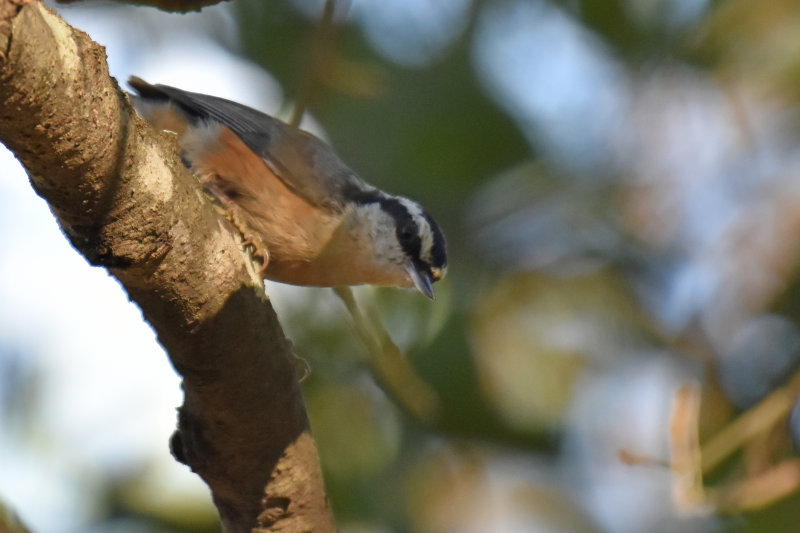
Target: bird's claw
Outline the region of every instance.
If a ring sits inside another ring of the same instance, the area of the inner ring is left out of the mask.
[[[224,214],[230,223],[242,237],[242,246],[249,250],[251,258],[262,263],[257,273],[261,279],[265,279],[265,274],[268,267],[270,258],[269,251],[266,245],[259,237],[256,233],[252,231],[242,216],[240,207],[234,202],[210,179],[201,180],[205,189],[210,195],[214,201],[215,207]]]
[[[261,263],[258,272],[259,277],[263,279],[269,264],[270,257],[268,248],[264,242],[240,219],[238,206],[229,206],[226,210],[227,217],[232,226],[239,232],[242,237],[242,246],[249,250],[251,258]]]

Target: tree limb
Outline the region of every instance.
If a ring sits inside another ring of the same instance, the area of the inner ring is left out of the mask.
[[[154,329],[183,380],[185,399],[171,443],[174,456],[187,464],[209,484],[226,532],[237,533],[251,530],[322,533],[336,530],[325,497],[317,454],[296,377],[290,345],[234,233],[218,215],[177,156],[173,136],[152,131],[132,110],[128,100],[108,73],[104,49],[37,2],[28,4],[23,0],[0,0],[0,140],[14,152],[26,169],[36,192],[47,200],[64,233],[90,263],[105,267],[118,279]]]

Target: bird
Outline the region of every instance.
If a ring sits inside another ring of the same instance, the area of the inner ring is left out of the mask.
[[[262,260],[262,276],[270,280],[294,285],[335,287],[366,284],[416,289],[430,299],[435,298],[433,284],[444,277],[447,269],[447,255],[444,235],[432,216],[418,203],[405,197],[389,194],[367,183],[345,164],[328,144],[317,137],[260,111],[226,99],[147,82],[133,75],[128,84],[137,92],[129,94],[137,113],[155,128],[177,133],[181,159],[229,216],[248,242],[253,244]]]

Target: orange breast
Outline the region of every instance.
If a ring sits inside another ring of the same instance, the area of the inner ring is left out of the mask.
[[[203,141],[200,146],[187,146],[187,156],[195,173],[207,182],[211,182],[226,194],[229,200],[239,207],[245,223],[258,235],[268,248],[271,263],[266,272],[268,278],[291,283],[307,285],[327,285],[324,265],[316,265],[319,257],[328,246],[340,223],[339,218],[310,204],[288,187],[242,140],[226,127],[220,126],[216,135]]]

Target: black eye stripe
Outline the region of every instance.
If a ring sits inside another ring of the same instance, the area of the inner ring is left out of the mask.
[[[421,258],[421,251],[422,243],[419,225],[406,206],[400,199],[387,195],[377,189],[362,191],[351,191],[350,197],[357,203],[364,205],[378,203],[383,211],[393,218],[395,222],[397,239],[407,256],[411,258],[415,267],[421,270],[430,272],[433,267],[443,269],[447,264],[445,240],[440,228],[429,214],[422,208],[421,213],[431,230],[433,238],[430,254],[430,263]]]
[[[416,266],[422,266],[425,264],[420,260],[421,250],[421,239],[419,235],[419,227],[411,214],[405,205],[397,199],[392,197],[386,197],[378,200],[382,210],[391,216],[395,221],[397,239],[408,257],[412,258]]]

